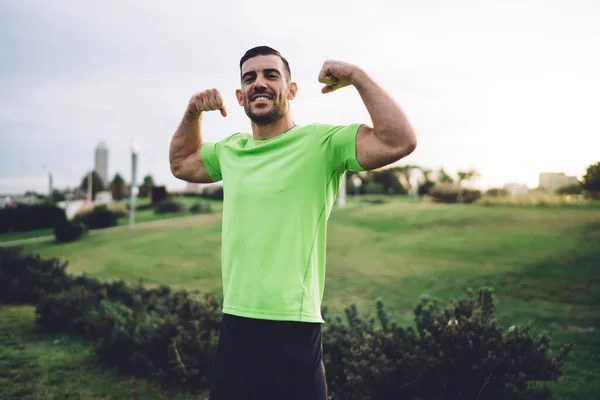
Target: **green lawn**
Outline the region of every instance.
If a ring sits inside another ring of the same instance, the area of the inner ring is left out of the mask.
[[[33,306],[0,306],[0,398],[4,400],[55,399],[109,399],[113,400],[130,399],[151,399],[156,400],[179,399],[202,400],[206,397],[169,393],[151,385],[146,380],[120,376],[114,372],[99,366],[96,361],[90,344],[74,336],[41,334],[36,331],[34,326],[35,312]]]
[[[498,314],[501,324],[532,325],[537,332],[548,331],[552,337],[555,350],[568,341],[576,344],[566,367],[568,378],[552,386],[558,399],[594,399],[600,389],[600,208],[553,207],[539,208],[487,207],[468,205],[442,205],[396,200],[382,204],[357,203],[351,199],[348,208],[334,210],[330,220],[328,234],[327,279],[324,303],[333,313],[339,313],[352,302],[366,315],[373,315],[376,299],[381,298],[391,316],[403,325],[412,324],[412,310],[422,293],[446,299],[462,295],[468,289],[485,285],[494,288],[498,302]],[[180,288],[220,292],[220,212],[150,225],[136,231],[116,230],[91,236],[72,244],[37,243],[25,246],[24,250],[69,260],[68,270],[74,273],[85,273],[103,279],[124,279],[133,283],[142,280],[149,285],[167,284]]]

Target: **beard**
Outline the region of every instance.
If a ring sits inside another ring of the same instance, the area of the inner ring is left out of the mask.
[[[284,116],[285,112],[284,113],[285,108],[284,104],[280,103],[275,103],[273,98],[274,103],[270,110],[266,113],[262,113],[258,114],[253,111],[252,106],[249,101],[245,107],[244,107],[246,115],[257,125],[267,125],[272,123],[280,119]]]

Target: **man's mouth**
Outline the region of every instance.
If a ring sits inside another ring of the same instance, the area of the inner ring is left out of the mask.
[[[261,102],[271,100],[271,98],[270,96],[262,95],[257,95],[259,96],[255,96],[252,98],[252,102]]]

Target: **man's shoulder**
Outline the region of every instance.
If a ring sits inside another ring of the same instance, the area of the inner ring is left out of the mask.
[[[232,146],[243,145],[243,143],[247,142],[252,136],[251,134],[243,132],[236,132],[218,141],[218,143],[222,146]]]
[[[339,124],[335,124],[316,122],[310,125],[312,130],[317,134],[325,136],[331,136],[338,132],[343,131],[355,131],[360,127],[361,123]]]

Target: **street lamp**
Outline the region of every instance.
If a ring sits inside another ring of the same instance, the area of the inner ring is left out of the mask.
[[[352,179],[354,188],[355,198],[359,198],[358,197],[360,191],[360,188],[362,184],[362,180],[357,176],[355,174]]]
[[[134,228],[135,216],[135,201],[137,189],[136,179],[137,167],[138,155],[140,151],[140,147],[138,142],[133,141],[131,147],[131,152],[132,172],[130,194],[130,204],[129,227],[130,231]]]

